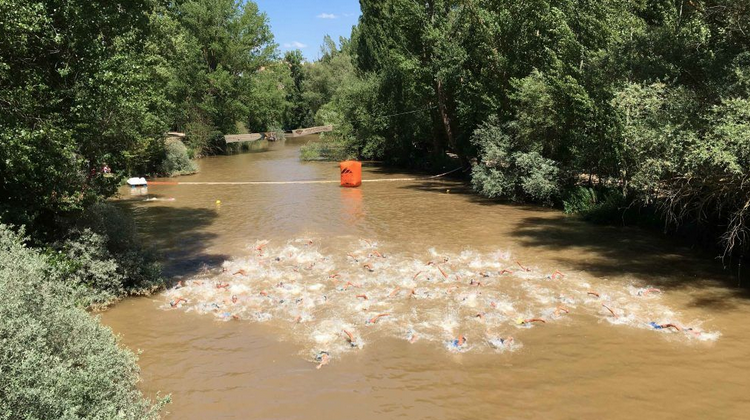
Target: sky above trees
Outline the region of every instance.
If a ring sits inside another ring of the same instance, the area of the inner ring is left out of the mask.
[[[341,36],[350,37],[352,26],[356,24],[360,13],[359,0],[331,0],[323,2],[304,0],[257,0],[258,8],[268,15],[272,31],[282,51],[300,49],[308,61],[315,60],[321,56],[320,49],[324,36],[329,34],[334,40]]]

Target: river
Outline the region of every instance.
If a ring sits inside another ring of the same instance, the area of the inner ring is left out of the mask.
[[[147,242],[159,250],[166,272],[182,283],[152,297],[130,298],[101,315],[102,321],[120,335],[125,346],[141,352],[142,388],[149,396],[171,394],[173,402],[166,409],[168,419],[385,419],[590,419],[741,419],[750,414],[750,298],[730,287],[716,260],[662,236],[637,229],[595,226],[538,206],[501,205],[475,196],[460,183],[443,179],[365,183],[360,189],[344,189],[335,184],[167,184],[150,186],[150,201],[124,193],[120,203],[132,211]],[[172,180],[182,182],[337,180],[338,166],[329,162],[299,162],[301,139],[255,144],[251,153],[201,159],[199,174]],[[415,177],[366,164],[363,179]]]

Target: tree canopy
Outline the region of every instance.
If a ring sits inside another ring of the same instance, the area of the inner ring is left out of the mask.
[[[459,165],[473,164],[472,183],[480,194],[512,200],[570,204],[575,197],[589,197],[585,208],[589,210],[616,202],[615,208],[625,209],[637,204],[658,212],[672,228],[687,225],[722,232],[714,237],[729,252],[741,243],[747,247],[750,200],[748,113],[750,106],[750,7],[741,0],[546,1],[432,0],[362,0],[362,15],[343,53],[354,67],[346,86],[337,85],[334,94],[312,86],[304,93],[309,98],[330,98],[326,104],[309,101],[342,126],[338,136],[354,154],[408,166],[446,165],[446,153],[457,156]],[[340,74],[328,57],[313,66],[318,73]],[[591,189],[581,196],[581,188]]]

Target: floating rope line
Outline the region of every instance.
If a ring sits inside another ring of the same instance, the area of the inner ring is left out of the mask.
[[[198,181],[188,182],[166,181],[149,181],[148,185],[227,185],[293,185],[316,184],[332,184],[339,183],[339,180],[301,180],[297,181]],[[440,174],[428,177],[395,178],[365,179],[362,180],[363,183],[388,182],[402,182],[426,180],[431,180],[439,178],[463,169],[460,167],[453,170]]]

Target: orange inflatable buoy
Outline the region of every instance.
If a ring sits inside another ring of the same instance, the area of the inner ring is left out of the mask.
[[[361,185],[362,181],[361,162],[357,161],[345,161],[340,163],[340,168],[341,178],[340,185],[343,187],[358,187]]]

